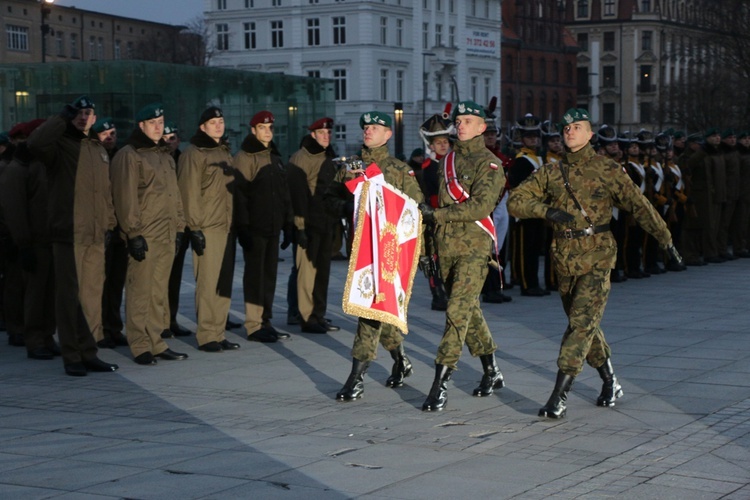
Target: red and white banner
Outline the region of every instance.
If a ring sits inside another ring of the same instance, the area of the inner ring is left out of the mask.
[[[404,333],[408,333],[407,320],[407,310],[415,274],[417,270],[421,243],[421,216],[416,202],[400,191],[386,182],[381,171],[375,164],[370,164],[363,175],[346,183],[347,187],[355,195],[354,238],[342,305],[344,312],[360,317],[371,319],[394,325]]]

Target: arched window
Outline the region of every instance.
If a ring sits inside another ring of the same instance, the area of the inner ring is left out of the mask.
[[[527,92],[526,101],[526,109],[525,113],[533,113],[533,106],[534,102],[533,98],[533,94],[532,90]]]

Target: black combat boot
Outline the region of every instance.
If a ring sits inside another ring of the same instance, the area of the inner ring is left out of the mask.
[[[505,386],[503,376],[497,365],[494,354],[489,354],[480,356],[480,360],[482,364],[484,373],[479,386],[473,391],[473,395],[479,397],[485,397],[493,394],[493,389],[499,389]]]
[[[394,362],[391,374],[385,384],[388,387],[395,388],[403,386],[404,380],[407,377],[413,374],[413,368],[410,360],[404,350],[403,343],[396,349],[389,351]]]
[[[608,358],[603,365],[596,369],[597,370],[603,382],[602,390],[597,400],[597,406],[604,407],[614,407],[616,399],[622,397],[624,393],[614,374],[610,358]]]
[[[362,395],[364,391],[364,387],[363,378],[369,366],[369,361],[363,362],[355,358],[353,358],[352,370],[347,380],[342,388],[336,395],[337,400],[344,401],[349,401],[359,399]]]
[[[563,418],[566,414],[566,408],[567,394],[574,380],[573,376],[565,374],[561,371],[558,371],[555,386],[550,397],[545,406],[540,409],[538,415],[542,417],[557,419]]]
[[[444,365],[436,364],[436,368],[434,381],[427,398],[423,404],[422,411],[439,411],[443,409],[447,402],[447,383],[450,379],[453,370]]]

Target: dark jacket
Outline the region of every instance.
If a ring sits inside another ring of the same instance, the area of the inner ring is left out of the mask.
[[[308,135],[303,138],[301,149],[293,154],[287,167],[288,182],[294,218],[295,228],[324,234],[332,232],[336,219],[326,210],[324,196],[336,173],[336,168],[332,161],[334,155],[333,150],[330,146],[324,149],[312,136]]]

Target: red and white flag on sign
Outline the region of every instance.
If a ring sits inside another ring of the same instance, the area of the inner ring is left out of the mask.
[[[342,306],[345,313],[394,325],[404,333],[408,333],[407,320],[407,310],[418,262],[421,245],[421,216],[416,202],[400,191],[386,182],[381,171],[375,164],[371,164],[362,176],[347,182],[347,187],[355,195],[354,238]]]

